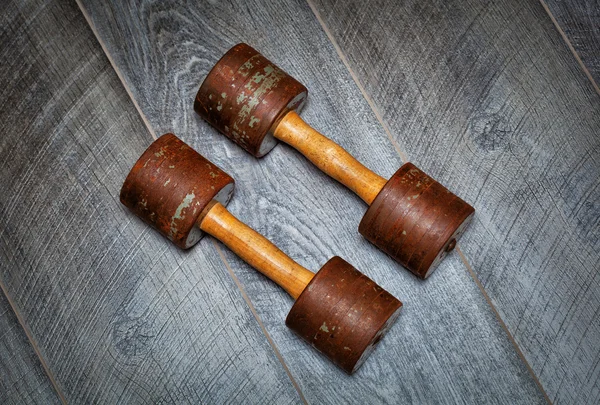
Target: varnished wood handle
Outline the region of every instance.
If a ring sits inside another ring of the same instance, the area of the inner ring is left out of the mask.
[[[198,225],[202,230],[218,239],[245,261],[260,272],[283,288],[295,299],[299,296],[313,277],[313,273],[300,265],[290,258],[266,238],[236,218],[220,203],[213,201],[206,209],[206,214],[199,216]]]
[[[303,121],[295,111],[289,111],[274,130],[274,137],[292,146],[305,156],[321,170],[353,191],[363,200],[370,205],[387,181],[364,166],[340,146],[321,134]]]

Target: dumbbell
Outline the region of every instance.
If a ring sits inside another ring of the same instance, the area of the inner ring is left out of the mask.
[[[187,249],[195,245],[206,232],[218,239],[250,265],[279,285],[296,300],[286,319],[287,326],[349,374],[353,373],[364,361],[398,316],[403,304],[341,258],[333,257],[315,274],[295,262],[264,237],[233,216],[225,207],[233,193],[234,179],[203,157],[173,134],[165,134],[151,144],[135,164],[122,186],[119,200],[139,217],[181,248]]]
[[[233,47],[216,63],[204,80],[196,96],[194,106],[195,111],[221,132],[254,156],[261,157],[268,153],[280,140],[292,146],[324,172],[353,191],[370,206],[359,225],[359,233],[420,278],[427,278],[446,254],[452,250],[474,214],[474,208],[410,163],[406,163],[387,181],[361,164],[341,147],[306,124],[296,112],[300,110],[307,97],[307,88],[248,45],[242,43]]]

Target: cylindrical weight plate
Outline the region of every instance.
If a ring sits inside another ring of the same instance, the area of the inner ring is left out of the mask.
[[[368,240],[385,252],[420,278],[427,278],[447,253],[453,249],[457,241],[474,215],[474,208],[448,190],[439,183],[424,173],[411,163],[406,163],[391,177],[368,209],[359,226],[359,232]]]
[[[194,224],[200,214],[210,201],[214,199],[226,205],[233,191],[234,181],[231,177],[172,134],[165,134],[151,144],[136,163],[127,177],[121,189],[120,200],[138,216],[182,248],[187,249],[199,241],[204,233]]]
[[[206,77],[197,94],[194,105],[195,111],[221,132],[250,153],[258,157],[265,155],[276,145],[276,141],[270,132],[287,111],[300,109],[307,97],[307,89],[300,83],[275,65],[247,44],[242,43],[233,47],[219,60]]]
[[[382,337],[399,315],[402,303],[352,266],[339,257],[334,257],[326,263],[314,277],[299,297],[288,314],[286,321],[287,326],[340,367],[350,374],[360,367]]]

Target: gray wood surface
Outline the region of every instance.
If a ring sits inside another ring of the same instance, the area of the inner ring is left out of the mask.
[[[551,14],[557,22],[597,85],[600,83],[600,0],[544,0]]]
[[[54,389],[23,329],[4,294],[0,290],[0,404],[60,404],[61,402]]]
[[[119,190],[126,174],[152,138],[76,4],[67,0],[2,1],[2,29],[0,59],[0,155],[0,281],[28,326],[66,401],[70,403],[300,403],[300,397],[233,281],[210,238],[205,240],[192,252],[182,252],[133,217],[118,201]],[[10,339],[1,345],[0,358],[10,355]]]
[[[314,7],[360,82],[378,110],[396,142],[408,158],[472,203],[477,210],[474,224],[458,244],[551,400],[558,403],[597,404],[600,400],[600,126],[600,99],[538,1],[505,0],[493,2],[428,0],[415,2],[314,0]]]
[[[307,268],[317,270],[332,255],[338,253],[406,303],[398,322],[356,376],[348,377],[294,336],[283,324],[292,301],[285,293],[249,268],[224,247],[219,248],[243,286],[306,398],[310,403],[544,403],[544,398],[482,294],[456,253],[452,254],[427,282],[421,282],[401,268],[359,236],[357,227],[365,208],[362,201],[318,171],[290,148],[280,145],[258,162],[198,118],[192,108],[195,92],[208,70],[229,47],[240,41],[249,42],[307,85],[312,94],[302,117],[346,147],[353,154],[383,175],[390,176],[401,163],[400,158],[306,3],[296,2],[257,2],[197,3],[182,5],[175,2],[84,1],[82,6],[144,115],[157,134],[173,131],[236,178],[237,190],[229,207],[232,212],[264,234]]]

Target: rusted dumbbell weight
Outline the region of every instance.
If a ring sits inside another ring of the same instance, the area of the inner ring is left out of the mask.
[[[120,197],[122,203],[180,247],[186,249],[197,243],[205,232],[217,238],[253,267],[285,289],[296,301],[286,319],[286,325],[348,373],[353,373],[368,356],[370,352],[397,317],[403,304],[349,264],[339,257],[332,258],[315,274],[295,262],[265,238],[234,217],[225,207],[233,191],[233,179],[172,134],[165,134],[153,143],[138,160],[124,182]]]
[[[224,134],[256,157],[262,157],[274,147],[278,139],[291,145],[327,174],[348,187],[370,205],[359,226],[359,233],[419,277],[426,279],[447,252],[451,251],[474,214],[475,209],[410,163],[404,164],[388,181],[369,170],[338,145],[307,125],[295,111],[300,109],[307,96],[307,89],[247,44],[238,44],[229,50],[212,69],[203,82],[196,97],[194,107],[196,112]]]

